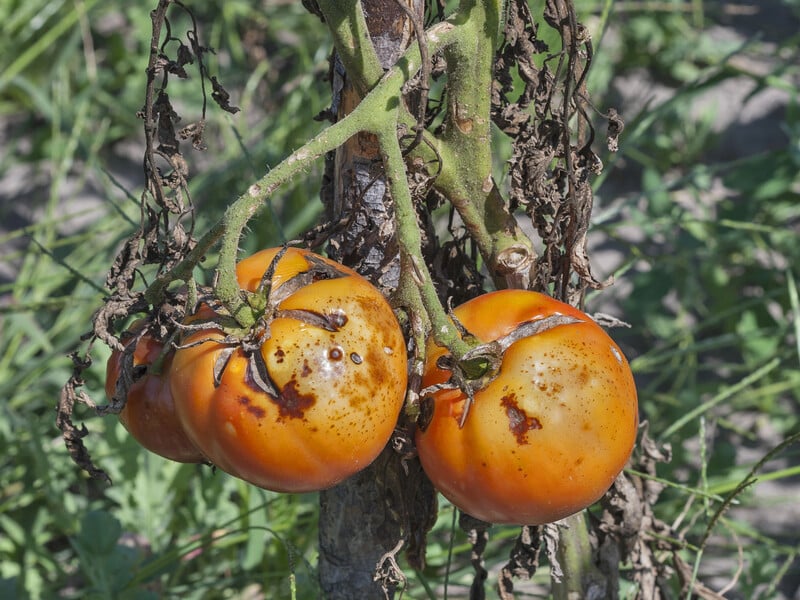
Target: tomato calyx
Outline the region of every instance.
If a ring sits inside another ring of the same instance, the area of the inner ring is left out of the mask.
[[[280,305],[299,290],[317,281],[348,277],[347,273],[313,255],[304,256],[310,267],[275,285],[274,280],[277,265],[289,247],[285,245],[271,261],[254,292],[241,290],[255,317],[255,322],[250,327],[242,328],[209,291],[201,302],[213,311],[212,317],[179,326],[188,331],[210,331],[222,333],[224,337],[203,337],[177,347],[186,348],[211,342],[224,347],[216,357],[213,370],[214,387],[220,387],[225,369],[236,352],[241,351],[247,359],[246,377],[249,382],[262,392],[274,396],[280,395],[277,385],[272,379],[261,351],[262,346],[271,336],[271,323],[276,319],[292,319],[329,332],[337,332],[348,323],[348,316],[341,310],[324,313],[303,309],[281,309]]]
[[[464,407],[459,421],[459,428],[463,428],[473,403],[475,394],[485,388],[498,377],[505,352],[512,345],[518,341],[544,332],[557,327],[582,322],[580,318],[557,313],[543,318],[537,318],[521,323],[508,334],[490,342],[480,344],[467,352],[458,359],[451,354],[445,354],[437,360],[437,368],[451,372],[450,378],[445,382],[429,386],[420,391],[423,402],[438,391],[460,389],[465,397]],[[424,418],[421,424],[424,431]],[[423,413],[429,412],[423,408]]]
[[[244,292],[248,303],[254,311],[259,321],[265,314],[274,313],[282,302],[303,288],[317,281],[337,279],[348,276],[347,274],[319,257],[310,254],[303,257],[310,266],[308,270],[297,273],[277,286],[273,285],[273,281],[278,263],[290,247],[284,246],[271,261],[260,281],[255,292]],[[309,324],[317,324],[309,321]]]

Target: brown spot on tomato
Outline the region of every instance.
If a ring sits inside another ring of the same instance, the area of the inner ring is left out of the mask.
[[[529,417],[519,406],[516,399],[516,395],[512,393],[505,396],[501,399],[501,404],[505,408],[507,416],[509,420],[509,429],[516,438],[518,444],[525,445],[529,443],[527,437],[528,432],[534,430],[542,429],[542,425],[538,418],[534,417]]]
[[[298,384],[296,379],[292,378],[281,390],[279,397],[273,401],[278,405],[279,413],[278,421],[287,418],[296,418],[300,419],[304,418],[305,411],[312,407],[316,401],[316,397],[311,394],[301,394],[298,390]]]
[[[274,354],[277,363],[281,363],[283,362],[285,357],[285,353],[283,349],[281,348],[277,348]]]
[[[363,361],[363,358],[358,354],[354,352],[350,354],[350,358],[354,364],[360,365]]]
[[[344,355],[342,348],[338,346],[329,349],[328,358],[333,361],[338,361],[342,359]]]
[[[353,409],[357,408],[366,402],[368,398],[355,394],[351,394],[349,397],[349,404]]]
[[[239,403],[244,407],[246,411],[250,413],[257,418],[261,419],[265,416],[266,412],[263,408],[253,405],[248,397],[242,396],[238,398]]]
[[[303,363],[303,367],[302,370],[300,374],[301,377],[306,377],[310,375],[313,371],[310,367],[307,359],[305,359]]]

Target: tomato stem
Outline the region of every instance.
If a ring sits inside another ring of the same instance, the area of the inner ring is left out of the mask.
[[[365,96],[369,90],[373,88],[383,76],[384,72],[370,37],[362,5],[360,0],[343,1],[339,0],[318,0],[317,4],[333,37],[337,53],[352,83],[361,97]]]
[[[563,574],[560,580],[553,578],[552,583],[552,596],[554,600],[570,600],[571,598],[606,597],[606,581],[594,563],[592,550],[583,510],[561,520],[558,524],[559,537],[557,552],[557,556]]]
[[[328,127],[298,150],[293,153],[253,185],[227,209],[223,218],[224,228],[217,271],[217,283],[215,291],[217,297],[241,326],[249,328],[255,321],[258,315],[245,301],[237,281],[235,269],[241,235],[246,224],[264,205],[267,199],[277,188],[299,172],[308,168],[313,161],[342,144],[349,138],[365,128],[365,119],[370,117],[367,106],[362,104],[352,113],[343,119]]]
[[[529,271],[535,254],[532,243],[520,229],[492,178],[491,90],[495,49],[500,42],[502,2],[465,0],[453,20],[460,30],[453,43],[446,48],[444,55],[447,63],[448,85],[448,108],[442,135],[437,141],[437,150],[442,159],[442,170],[434,186],[449,199],[459,214],[488,267],[498,287],[528,287]]]
[[[218,282],[215,289],[217,297],[241,326],[248,327],[255,322],[256,316],[241,294],[235,275],[235,266],[241,234],[247,222],[256,214],[276,188],[310,165],[317,158],[341,145],[352,136],[360,132],[368,132],[378,135],[380,131],[388,131],[386,123],[390,124],[393,140],[384,139],[398,147],[395,127],[399,119],[413,121],[400,99],[403,84],[420,69],[420,55],[418,46],[413,45],[383,77],[350,114],[328,127],[301,148],[288,157],[253,185],[227,209],[222,221],[213,229],[214,237],[204,241],[204,251],[191,254],[195,262],[182,261],[181,279],[190,277],[192,268],[211,245],[222,237],[221,249],[217,271]],[[431,28],[431,47],[440,48],[451,42],[451,27]],[[376,74],[365,76],[364,85],[368,84]],[[402,170],[394,172],[405,180],[404,164]],[[340,44],[344,38],[341,33],[336,39]],[[171,281],[177,277],[173,273]]]
[[[404,300],[409,304],[412,311],[423,309],[430,321],[433,337],[439,344],[447,347],[457,359],[473,348],[463,340],[454,324],[448,316],[437,295],[430,272],[422,255],[421,247],[422,243],[416,213],[406,177],[405,163],[398,140],[395,124],[391,124],[376,132],[382,152],[388,186],[394,202],[398,241],[401,255],[401,278],[412,278],[416,285],[405,286],[404,290],[411,293]]]

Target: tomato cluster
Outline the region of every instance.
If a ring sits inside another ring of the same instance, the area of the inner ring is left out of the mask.
[[[181,462],[208,462],[233,475],[269,490],[295,492],[318,490],[332,486],[367,466],[387,444],[396,424],[407,389],[406,343],[393,311],[379,291],[353,270],[304,250],[276,248],[258,252],[237,264],[237,281],[260,313],[249,333],[234,335],[222,325],[227,319],[204,303],[187,321],[176,349],[167,350],[149,336],[135,335],[134,364],[145,372],[130,388],[120,420],[144,448]],[[454,309],[454,318],[495,360],[472,388],[446,349],[428,341],[416,444],[422,466],[436,487],[458,508],[480,519],[494,523],[539,524],[558,520],[590,505],[604,494],[629,458],[638,428],[637,396],[632,374],[620,349],[590,317],[575,308],[533,291],[509,290],[484,294]],[[107,366],[107,394],[113,395],[123,354],[114,352]]]
[[[205,305],[187,323],[191,328],[159,376],[146,374],[129,393],[128,404],[136,403],[140,386],[158,379],[158,394],[149,398],[150,405],[175,411],[160,426],[187,440],[200,456],[227,472],[269,490],[297,492],[325,489],[366,467],[383,450],[393,431],[404,401],[407,379],[407,358],[403,334],[389,303],[373,285],[349,268],[306,251],[290,248],[280,256],[278,248],[260,251],[237,264],[237,279],[242,289],[257,293],[272,262],[277,259],[271,279],[263,290],[266,313],[248,343],[234,343],[219,326],[223,318]],[[143,446],[175,460],[152,443],[143,419],[133,427],[125,412],[120,415]],[[118,372],[115,357],[109,362],[108,391],[113,391]],[[297,275],[306,275],[301,286],[293,284]],[[280,299],[271,307],[269,298]]]
[[[329,487],[367,466],[382,451],[394,430],[405,396],[407,372],[405,341],[393,311],[379,291],[354,271],[320,256],[313,259],[330,267],[335,276],[311,281],[280,302],[258,349],[264,373],[256,372],[243,347],[235,347],[216,385],[211,376],[226,347],[223,333],[213,328],[192,333],[183,341],[172,366],[172,390],[180,419],[189,437],[212,462],[224,470],[264,488],[280,491],[310,491]],[[244,290],[255,291],[278,250],[272,249],[254,254],[237,265],[238,282]],[[273,292],[312,267],[309,253],[291,248],[278,262],[271,283]]]

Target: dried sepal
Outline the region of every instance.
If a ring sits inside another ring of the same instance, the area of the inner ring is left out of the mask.
[[[283,246],[272,259],[269,264],[256,289],[257,293],[272,293],[272,281],[274,277],[277,266],[282,258],[284,257],[288,250],[289,246]]]
[[[343,327],[347,320],[347,316],[340,312],[334,312],[326,314],[303,309],[287,309],[285,310],[279,310],[274,313],[274,318],[288,318],[297,320],[302,322],[325,330],[331,332],[339,331]]]
[[[247,374],[250,380],[263,392],[273,397],[279,397],[280,393],[270,375],[268,367],[259,349],[258,351],[249,353],[248,358],[248,363]]]
[[[518,341],[544,332],[556,327],[583,322],[569,315],[555,314],[547,317],[535,319],[521,323],[508,334],[494,341],[479,345],[467,352],[458,360],[448,353],[437,359],[437,368],[451,371],[451,376],[448,381],[426,387],[420,391],[420,397],[425,397],[443,390],[460,389],[466,396],[458,427],[463,428],[477,392],[485,388],[498,376],[504,353],[512,345]],[[458,324],[463,335],[470,335],[462,325]]]
[[[213,375],[214,386],[219,387],[222,382],[222,377],[225,370],[228,365],[230,360],[237,348],[236,346],[230,346],[222,349],[217,355],[214,362]]]

